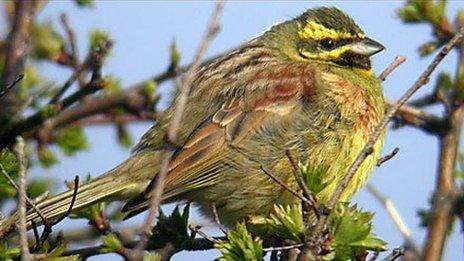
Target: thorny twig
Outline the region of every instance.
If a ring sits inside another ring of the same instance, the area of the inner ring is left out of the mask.
[[[34,237],[34,241],[36,245],[36,249],[34,249],[34,250],[38,249],[41,244],[39,233],[37,227],[37,226],[33,220],[31,220],[33,231]]]
[[[44,229],[40,239],[40,245],[42,245],[48,237],[52,231],[52,227],[59,223],[65,218],[71,214],[78,192],[79,182],[79,176],[76,175],[74,181],[73,195],[72,196],[71,202],[66,213],[52,223],[48,223],[48,222],[44,224]]]
[[[202,237],[216,244],[221,243],[222,241],[207,235],[207,234],[200,230],[200,227],[199,227],[189,224],[188,227],[192,232],[196,233]]]
[[[396,113],[401,106],[404,105],[415,92],[427,83],[430,76],[443,59],[461,40],[464,33],[464,29],[463,29],[451,39],[449,43],[444,46],[424,72],[420,75],[416,81],[395,104],[394,106],[389,109],[384,117],[376,127],[363,148],[349,168],[346,174],[327,204],[328,212],[333,209],[335,205],[339,200],[351,180],[363,162],[373,151],[374,146],[379,138],[382,134],[387,126],[390,120]],[[323,215],[318,221],[315,228],[313,239],[316,246],[319,245],[328,216],[329,215]]]
[[[75,34],[69,23],[67,15],[63,12],[60,16],[60,21],[67,35],[72,59],[74,63],[77,63],[79,59],[78,58],[79,53],[78,52],[77,47],[77,43],[76,39]]]
[[[393,62],[378,76],[378,79],[383,82],[384,81],[385,81],[388,76],[389,75],[400,65],[406,61],[406,57],[402,56],[396,56]]]
[[[216,206],[216,205],[214,202],[212,205],[212,210],[214,218],[215,221],[219,229],[225,234],[227,234],[227,231],[222,227],[222,223],[220,221]]]
[[[18,186],[8,173],[6,171],[2,163],[0,161],[0,169],[2,174],[7,180],[15,189],[18,193],[18,194],[22,193]],[[25,194],[25,198],[28,204],[35,210],[38,215],[42,220],[43,223],[46,223],[46,219],[42,212],[40,210],[32,200],[26,195]]]
[[[273,247],[264,248],[263,251],[265,252],[278,251],[282,251],[286,250],[295,249],[300,247],[304,245],[303,243],[298,243],[300,244],[289,245],[287,246]]]
[[[23,76],[22,74],[18,76],[14,81],[4,88],[0,90],[0,99],[3,96],[19,82],[24,78],[24,74]]]
[[[185,74],[182,83],[182,89],[176,101],[172,118],[167,132],[167,136],[170,143],[175,143],[177,136],[178,128],[180,125],[190,91],[191,86],[194,80],[194,77],[200,67],[202,59],[209,45],[215,37],[219,30],[219,21],[225,1],[217,0],[213,14],[207,26],[206,33],[200,44],[199,50],[197,52],[191,66]],[[156,177],[157,180],[154,187],[150,193],[149,212],[143,227],[144,232],[141,237],[140,242],[136,249],[136,255],[141,258],[142,251],[145,247],[148,241],[148,236],[150,235],[152,224],[156,216],[162,198],[162,194],[164,187],[164,181],[168,171],[168,165],[172,156],[172,150],[165,150],[163,153],[160,170]]]
[[[19,135],[16,139],[16,143],[14,147],[14,152],[16,156],[19,168],[18,172],[19,186],[19,201],[18,205],[19,221],[17,227],[19,232],[21,252],[21,260],[27,261],[32,259],[29,249],[27,238],[26,210],[26,206],[27,172],[27,160],[25,154],[25,145],[24,140]]]
[[[380,252],[377,252],[377,251],[373,253],[369,260],[370,261],[376,261],[378,259]]]
[[[313,194],[311,190],[308,187],[300,170],[299,171],[298,163],[297,159],[293,156],[291,152],[287,149],[285,152],[288,159],[292,167],[292,172],[298,184],[303,192],[303,196],[308,199],[311,203],[309,205],[316,215],[318,219],[320,215],[316,199]]]
[[[396,248],[394,249],[393,250],[391,254],[390,254],[381,261],[394,261],[400,257],[403,256],[405,251],[404,248]]]
[[[390,153],[378,159],[377,164],[376,162],[377,167],[379,167],[384,163],[388,161],[394,157],[396,156],[396,155],[399,151],[400,150],[399,147],[395,147]]]
[[[269,170],[264,167],[265,166],[260,166],[260,169],[276,183],[289,192],[293,195],[295,196],[303,202],[304,202],[309,205],[313,204],[312,203],[311,201],[298,192],[294,190],[288,185],[284,182],[282,181],[275,175]]]

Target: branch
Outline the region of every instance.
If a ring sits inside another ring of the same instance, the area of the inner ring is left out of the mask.
[[[377,167],[379,167],[384,163],[390,160],[398,153],[400,149],[397,147],[395,147],[390,153],[378,159],[377,164],[376,162]]]
[[[434,92],[418,98],[407,103],[410,106],[418,107],[418,108],[427,106],[435,104],[437,101],[438,103],[437,94],[435,90]]]
[[[144,91],[146,81],[152,81],[159,84],[172,79],[177,76],[187,71],[192,67],[193,63],[180,67],[176,70],[172,70],[172,68],[168,68],[163,72],[154,76],[147,80],[126,88],[120,92],[106,96],[101,95],[88,98],[78,106],[74,106],[62,111],[54,117],[47,119],[47,124],[49,129],[58,128],[93,115],[98,114],[119,106],[131,108],[135,110],[143,110],[149,107],[152,108],[153,102],[158,100],[159,96],[152,97],[148,97]],[[43,121],[38,121],[28,125],[18,126],[22,121],[14,124],[17,132],[26,137],[32,137],[30,133],[38,128]],[[9,133],[0,133],[0,149],[12,143],[13,131],[10,130]],[[63,86],[69,88],[76,79],[77,74],[75,71]],[[230,52],[230,50],[223,53],[211,57],[203,61],[201,65],[207,64],[224,54]],[[5,138],[10,136],[10,139]]]
[[[291,154],[290,150],[286,149],[286,155],[289,160],[292,167],[292,172],[300,188],[303,192],[303,196],[307,200],[305,205],[307,205],[313,210],[316,215],[317,218],[319,218],[320,214],[318,207],[316,198],[315,198],[313,193],[308,187],[300,170],[299,171],[298,163],[294,156]],[[260,168],[264,171],[263,167]],[[311,203],[306,203],[309,202]]]
[[[263,166],[260,166],[261,170],[275,182],[283,188],[302,201],[309,205],[313,204],[312,203],[311,201],[304,196],[298,192],[294,190],[288,185],[284,182],[282,181],[273,174]]]
[[[417,128],[427,133],[439,136],[443,134],[448,127],[447,122],[443,119],[435,115],[427,113],[417,108],[406,105],[402,105],[399,109],[395,116],[393,118],[394,124],[393,128],[398,129],[405,125]],[[391,102],[387,102],[387,106],[391,108],[395,106],[395,103]]]
[[[100,246],[81,248],[79,249],[69,250],[63,253],[63,256],[78,255],[84,260],[89,257],[98,255],[102,254],[101,250],[106,246],[100,245]],[[197,238],[190,244],[186,244],[185,249],[176,249],[176,253],[184,250],[187,251],[202,251],[212,249],[214,248],[214,243],[207,239],[203,238]],[[127,242],[123,243],[124,247],[130,249],[136,247],[139,242],[138,240]],[[215,237],[215,240],[228,240],[224,237]],[[156,251],[160,249],[153,249],[148,246],[144,250],[154,250]],[[169,253],[172,254],[172,252]]]
[[[411,235],[411,233],[409,229],[403,220],[401,216],[390,199],[383,195],[371,184],[367,184],[366,188],[371,195],[381,203],[390,217],[405,241],[407,246],[411,248],[416,256],[419,257],[421,251],[417,243]]]
[[[22,195],[30,206],[35,210],[38,215],[42,220],[43,223],[46,224],[46,219],[42,212],[38,208],[34,202],[27,196],[25,192],[22,191],[11,177],[6,171],[2,163],[0,161],[0,170],[2,174],[6,179],[15,189],[18,193],[18,195]],[[14,223],[10,223],[11,226],[5,227],[5,230],[10,230]],[[0,232],[1,235],[4,232]]]
[[[80,66],[79,63],[80,63],[78,47],[77,48],[77,43],[74,31],[71,27],[69,23],[67,15],[63,12],[60,16],[60,20],[63,27],[66,33],[68,40],[70,51],[71,64],[77,76],[78,84],[79,82],[79,87],[81,88],[85,86],[85,74],[87,69],[86,66]],[[86,63],[85,61],[84,64]]]
[[[7,86],[1,90],[0,91],[0,98],[2,98],[2,96],[3,96],[19,82],[24,78],[24,75],[20,74],[22,75],[20,75],[15,79],[17,80],[15,80]]]
[[[25,261],[32,260],[31,253],[30,255],[27,237],[26,211],[26,205],[27,173],[27,160],[24,154],[25,148],[25,144],[23,139],[19,135],[16,139],[16,143],[14,148],[14,152],[16,156],[19,167],[18,173],[19,183],[19,200],[18,204],[19,224],[18,222],[17,227],[19,234],[20,239],[21,255],[21,259]]]
[[[0,81],[0,86],[6,86],[15,81],[19,75],[23,74],[25,61],[29,47],[31,34],[30,33],[39,1],[16,1],[14,4],[14,20],[7,39],[6,40],[6,46],[4,56],[5,60]],[[20,102],[18,98],[19,90],[12,92],[8,92],[5,96],[1,97],[0,104],[0,124],[10,123],[12,120],[12,116],[15,116],[20,108]],[[12,138],[14,140],[16,136]]]
[[[66,213],[52,223],[46,222],[44,225],[44,229],[40,239],[40,244],[38,245],[42,245],[48,237],[52,231],[52,227],[59,223],[65,218],[71,214],[78,192],[79,180],[79,176],[76,175],[74,181],[74,186],[72,198],[67,211]]]
[[[384,81],[385,81],[388,76],[400,65],[406,61],[406,57],[399,55],[401,56],[396,56],[393,62],[378,76],[378,79],[383,82]]]
[[[53,97],[49,106],[55,106],[55,109],[60,112],[72,105],[84,97],[101,89],[103,85],[101,74],[102,59],[112,46],[112,44],[110,41],[101,43],[99,50],[92,54],[90,63],[93,70],[92,78],[87,85],[60,101],[57,99],[61,96],[57,95],[67,87],[65,86],[70,86],[77,76],[75,72],[68,81],[63,86],[58,94]],[[23,134],[26,131],[41,125],[47,120],[47,116],[41,110],[27,118],[16,123],[13,126],[0,136],[0,148],[3,148],[8,145],[15,136]]]
[[[202,59],[208,46],[215,37],[219,29],[219,20],[225,1],[217,0],[215,9],[206,29],[206,33],[202,41],[191,66],[185,74],[182,83],[182,89],[176,101],[172,118],[167,131],[167,135],[170,143],[175,143],[177,136],[178,129],[180,125],[192,84],[195,76],[200,67]],[[161,202],[164,185],[164,181],[168,171],[168,165],[172,156],[172,150],[166,150],[163,152],[160,170],[156,177],[156,182],[154,187],[150,193],[149,212],[143,227],[144,232],[141,237],[140,242],[137,247],[137,256],[141,258],[142,250],[146,247],[151,230],[152,224],[154,220]]]
[[[454,91],[451,104],[454,106],[449,113],[447,120],[449,127],[440,140],[440,157],[439,161],[437,186],[434,194],[432,212],[430,220],[429,227],[423,254],[424,260],[429,261],[441,260],[444,245],[447,237],[447,231],[452,221],[455,201],[458,195],[454,182],[457,153],[458,153],[461,131],[464,118],[464,106],[461,96],[464,86],[458,86],[459,78],[462,77],[461,71],[464,67],[464,42],[462,38],[459,47],[458,69],[455,82]],[[457,28],[460,28],[460,33],[456,36],[462,36],[464,29],[464,24],[458,24]]]
[[[304,246],[303,242],[298,244],[290,245],[286,246],[276,247],[272,247],[264,248],[263,250],[264,252],[281,251],[295,249]]]
[[[404,255],[405,250],[402,248],[395,248],[392,252],[391,254],[390,254],[381,261],[394,261],[400,257]]]
[[[222,241],[210,236],[206,234],[201,230],[200,231],[200,227],[189,224],[188,227],[191,231],[196,233],[206,240],[210,241],[215,244],[221,243]]]
[[[443,121],[440,117],[434,115],[428,114],[414,107],[414,103],[410,102],[408,107],[406,104],[400,107],[397,114],[394,118],[396,124],[393,128],[399,128],[406,124],[420,129],[426,132],[433,134],[441,134],[443,130],[445,125]],[[394,60],[378,77],[379,80],[383,82],[397,67],[406,61],[406,58],[403,56],[396,56]],[[386,102],[388,107],[393,107],[394,103],[390,102]],[[435,99],[436,101],[436,94],[434,94]]]
[[[152,113],[143,113],[139,116],[129,114],[113,116],[104,115],[100,114],[89,117],[73,122],[73,124],[81,126],[92,126],[110,124],[116,123],[121,124],[126,124],[136,122],[151,121],[155,121],[158,117],[158,113],[154,112]]]
[[[400,107],[406,103],[414,93],[427,83],[430,76],[443,59],[461,40],[463,38],[464,30],[462,30],[452,38],[449,43],[445,45],[435,57],[433,61],[419,77],[416,81],[394,105],[395,106],[389,108],[384,117],[371,134],[366,144],[347,171],[347,173],[333,194],[327,205],[328,211],[329,212],[333,209],[335,205],[339,200],[341,196],[363,162],[373,152],[373,148],[377,141],[384,131],[392,117],[396,114]],[[321,217],[316,225],[314,235],[315,243],[317,246],[323,233],[324,226],[327,221],[328,215],[326,215]]]

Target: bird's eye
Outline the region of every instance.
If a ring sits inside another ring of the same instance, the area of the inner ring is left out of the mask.
[[[334,41],[329,39],[325,39],[320,42],[320,46],[324,49],[329,50],[334,48],[335,47],[335,43]]]

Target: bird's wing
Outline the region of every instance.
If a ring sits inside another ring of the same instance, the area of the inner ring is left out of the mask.
[[[303,95],[311,95],[311,83],[309,75],[304,76],[304,69],[298,72],[281,70],[276,72],[269,68],[262,75],[258,75],[248,84],[266,85],[254,88],[254,92],[250,92],[249,86],[244,90],[236,90],[232,92],[240,95],[231,95],[229,99],[221,105],[219,109],[196,127],[186,139],[184,143],[174,154],[169,165],[168,173],[165,182],[165,188],[162,199],[167,201],[182,194],[187,193],[199,188],[215,184],[218,174],[225,165],[220,163],[228,155],[227,151],[232,146],[246,140],[246,137],[262,126],[263,122],[272,117],[286,117],[294,111]],[[147,206],[147,200],[156,181],[156,177],[142,195],[127,203],[123,210],[129,212],[128,217],[143,211]]]

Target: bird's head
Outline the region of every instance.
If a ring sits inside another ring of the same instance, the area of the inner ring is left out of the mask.
[[[274,26],[268,31],[263,36],[264,43],[275,49],[287,59],[312,62],[317,61],[335,64],[342,66],[353,67],[364,69],[371,69],[370,55],[371,56],[381,51],[385,48],[381,44],[367,37],[355,22],[348,15],[336,8],[322,7],[308,10],[298,17],[294,19]]]

